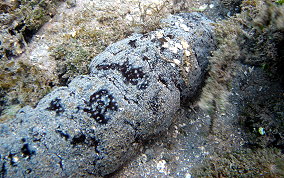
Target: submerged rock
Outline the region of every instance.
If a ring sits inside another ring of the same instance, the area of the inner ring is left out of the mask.
[[[4,123],[0,125],[0,160],[2,177],[20,176],[39,177],[50,177],[96,175],[103,176],[113,172],[134,156],[140,143],[166,130],[172,122],[174,115],[179,108],[181,104],[186,104],[195,94],[203,80],[208,62],[207,57],[214,48],[213,31],[210,21],[200,14],[194,13],[190,14],[182,14],[171,16],[163,21],[167,26],[162,29],[145,34],[135,34],[110,46],[103,52],[92,60],[90,67],[90,75],[76,77],[67,87],[58,88],[40,100],[35,109],[28,106],[21,109],[14,120]]]

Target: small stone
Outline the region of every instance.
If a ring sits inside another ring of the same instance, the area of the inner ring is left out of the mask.
[[[260,135],[265,135],[265,131],[263,127],[259,127],[261,128],[258,128],[258,133],[259,131]]]

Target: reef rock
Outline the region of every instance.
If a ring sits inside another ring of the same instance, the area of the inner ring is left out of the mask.
[[[35,108],[27,106],[19,111],[16,118],[0,125],[0,153],[1,177],[52,177],[94,175],[104,176],[113,172],[119,168],[135,154],[140,143],[166,130],[172,122],[175,114],[182,104],[186,104],[195,94],[203,80],[208,62],[210,51],[214,49],[213,28],[210,21],[199,13],[173,15],[163,21],[165,28],[145,34],[135,34],[110,46],[103,52],[94,58],[90,65],[90,74],[76,77],[67,87],[58,88],[41,99]]]

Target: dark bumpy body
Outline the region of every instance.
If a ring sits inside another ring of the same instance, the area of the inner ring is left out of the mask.
[[[51,177],[97,175],[106,175],[115,171],[135,154],[138,143],[167,129],[171,123],[175,112],[179,109],[181,102],[184,103],[194,96],[203,79],[208,63],[207,58],[214,47],[212,27],[209,20],[199,14],[182,14],[170,17],[163,21],[168,24],[164,29],[146,34],[137,34],[111,45],[102,53],[94,58],[90,66],[90,75],[77,77],[66,87],[58,88],[43,98],[35,108],[25,107],[20,110],[15,119],[0,125],[0,151],[1,177]],[[185,56],[184,49],[178,48],[176,52],[165,46],[165,42],[174,45],[183,41],[187,42],[191,52],[191,56]],[[180,64],[174,64],[178,59]],[[185,24],[188,28],[182,28]]]

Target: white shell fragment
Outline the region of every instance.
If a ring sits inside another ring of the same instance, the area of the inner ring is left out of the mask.
[[[183,30],[187,32],[190,31],[189,27],[184,24],[180,24],[180,26]]]

